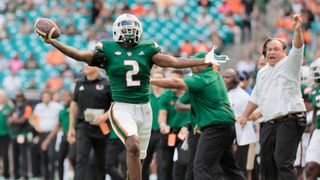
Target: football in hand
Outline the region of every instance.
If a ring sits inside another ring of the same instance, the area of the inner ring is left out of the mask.
[[[35,32],[44,37],[50,39],[54,39],[59,37],[60,35],[60,31],[57,25],[51,20],[47,18],[39,18],[35,21],[34,26]]]

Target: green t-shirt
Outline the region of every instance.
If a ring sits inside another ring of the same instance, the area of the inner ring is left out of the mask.
[[[195,118],[200,129],[200,130],[204,127],[210,125],[230,125],[234,124],[235,120],[235,116],[230,106],[227,94],[227,90],[223,79],[220,74],[216,72],[210,67],[190,77],[184,78],[184,81],[188,87],[190,96],[190,100],[192,108],[195,114]]]
[[[159,103],[160,97],[156,97],[152,91],[150,94],[150,102],[152,110],[153,117],[151,118],[153,118],[152,127],[153,130],[160,130],[159,123],[158,123],[159,107]]]
[[[318,86],[314,85],[312,88],[313,90],[311,96],[308,96],[312,99],[311,100],[313,106],[313,110],[316,111],[316,122],[315,124],[317,129],[320,129],[320,86]]]
[[[133,103],[136,104],[141,103],[145,103],[149,102],[149,97],[150,71],[153,64],[152,57],[156,54],[160,52],[159,46],[153,41],[141,41],[135,46],[131,48],[126,48],[122,46],[118,43],[110,40],[102,40],[103,49],[97,49],[98,51],[103,52],[105,56],[105,60],[104,64],[98,64],[92,63],[97,66],[105,67],[106,73],[109,78],[112,92],[112,96],[115,102]]]
[[[12,110],[12,107],[7,103],[5,104],[1,107],[0,108],[0,136],[7,135],[9,134],[9,127],[7,121],[8,118]]]
[[[167,123],[170,127],[171,128],[179,128],[183,127],[186,123],[186,122],[190,121],[190,116],[191,118],[190,112],[177,112],[175,108],[175,104],[178,99],[178,98],[174,93],[172,90],[166,90],[161,96],[159,102],[159,110],[166,110],[167,112]]]
[[[63,132],[66,134],[68,132],[69,126],[69,107],[64,107],[64,109],[62,109],[59,113],[59,120],[62,127]]]
[[[178,100],[180,102],[184,104],[188,104],[192,103],[190,101],[190,95],[188,91],[182,95]],[[194,109],[193,109],[191,105],[191,115],[190,122],[192,129],[195,127],[197,122],[196,122]]]

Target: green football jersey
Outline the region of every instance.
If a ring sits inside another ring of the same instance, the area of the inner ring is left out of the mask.
[[[115,102],[134,103],[132,104],[146,103],[149,101],[149,97],[150,71],[153,64],[152,57],[156,54],[160,52],[159,46],[153,41],[141,41],[135,46],[131,48],[127,48],[122,46],[118,43],[110,40],[101,40],[103,49],[97,49],[103,52],[105,56],[105,69],[111,85],[112,95]]]
[[[311,97],[313,108],[314,111],[316,111],[316,128],[319,129],[320,129],[320,86],[313,85],[313,89]]]
[[[190,119],[191,117],[190,112],[180,112],[176,111],[175,106],[175,104],[178,99],[178,98],[174,93],[173,91],[168,89],[169,90],[164,91],[164,92],[161,96],[159,102],[159,109],[162,110],[166,110],[167,112],[167,123],[170,127],[171,128],[180,128],[184,126]]]
[[[223,79],[220,74],[216,72],[210,67],[190,77],[184,78],[184,81],[188,87],[190,98],[191,106],[195,113],[195,118],[200,130],[206,126],[213,125],[230,125],[234,124],[235,120],[235,116],[230,106],[227,94],[227,90]]]

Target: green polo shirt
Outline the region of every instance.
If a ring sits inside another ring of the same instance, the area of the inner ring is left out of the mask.
[[[194,112],[194,116],[198,125],[200,130],[206,126],[211,125],[230,125],[234,124],[235,120],[235,116],[230,106],[227,94],[227,90],[224,82],[222,76],[218,73],[214,71],[212,67],[210,67],[190,77],[184,78],[184,81],[188,87],[190,96],[190,100],[192,108]]]
[[[8,118],[12,110],[12,107],[7,103],[3,105],[0,108],[0,136],[8,135],[9,133],[9,127],[7,121]]]
[[[166,90],[161,96],[159,102],[159,109],[162,110],[166,110],[167,112],[167,123],[170,127],[171,128],[179,128],[183,127],[186,123],[186,122],[190,121],[190,116],[191,118],[190,112],[177,112],[175,108],[176,100],[177,102],[178,98],[174,93],[172,90]]]
[[[159,108],[159,104],[160,96],[158,97],[155,96],[153,92],[151,92],[150,95],[150,102],[152,110],[153,117],[152,126],[152,130],[160,130],[159,124],[158,122]]]
[[[188,104],[192,103],[190,101],[190,96],[189,92],[187,92],[183,94],[178,100],[180,102],[184,104]],[[195,127],[197,122],[196,121],[195,117],[195,113],[192,107],[191,105],[191,114],[190,123],[193,130],[194,128]]]
[[[62,109],[59,113],[59,121],[62,127],[63,132],[66,134],[68,132],[69,126],[69,107],[66,107],[65,105],[64,109]]]

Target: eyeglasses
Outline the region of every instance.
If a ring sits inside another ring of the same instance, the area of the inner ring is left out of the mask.
[[[282,45],[284,51],[287,47],[286,43],[282,40],[278,38],[270,38],[263,44],[263,48],[262,53],[266,58],[267,47],[268,43],[272,41],[272,40],[276,40],[280,42]]]

